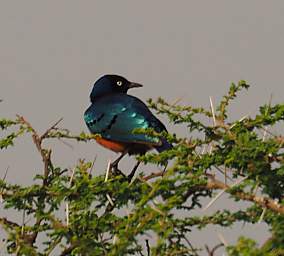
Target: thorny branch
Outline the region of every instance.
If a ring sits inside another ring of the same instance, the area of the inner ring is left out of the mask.
[[[240,199],[253,202],[262,207],[264,207],[278,213],[284,214],[284,206],[283,206],[279,204],[271,198],[267,197],[256,196],[255,194],[252,194],[244,192],[233,192],[229,190],[233,187],[229,185],[222,182],[222,181],[218,180],[212,175],[207,174],[207,175],[209,179],[206,185],[201,185],[197,186],[194,188],[190,187],[190,193],[192,193],[192,190],[200,190],[204,189],[209,190],[224,190],[224,192],[228,193]],[[164,173],[162,172],[158,172],[156,173],[151,173],[150,175],[143,177],[139,177],[139,180],[145,182],[153,178],[162,177]]]
[[[264,207],[281,214],[284,214],[284,206],[283,206],[279,204],[271,198],[267,197],[256,196],[256,195],[244,192],[234,192],[230,191],[231,187],[220,181],[216,179],[212,176],[210,176],[210,180],[207,183],[204,188],[209,189],[219,189],[226,190],[226,192],[240,199],[253,202],[262,207]]]
[[[44,185],[46,185],[46,180],[48,176],[49,172],[49,168],[52,166],[51,161],[51,150],[47,150],[43,148],[42,147],[42,143],[43,139],[45,139],[50,131],[55,128],[55,126],[63,119],[61,119],[57,122],[50,128],[41,136],[39,136],[35,129],[34,129],[28,121],[27,122],[23,116],[17,116],[21,124],[26,126],[29,131],[31,131],[33,140],[36,147],[40,154],[41,154],[44,165],[44,177],[45,175]]]
[[[5,227],[18,227],[20,226],[16,223],[11,221],[6,218],[0,218],[0,224],[1,224]]]
[[[27,120],[22,116],[17,115],[20,124],[24,125],[32,133],[32,137],[37,149],[41,155],[44,166],[44,175],[45,179],[43,181],[43,186],[47,186],[47,178],[49,174],[50,167],[52,167],[51,158],[51,150],[47,150],[42,147],[42,143],[45,138],[47,138],[48,135],[51,130],[55,129],[58,124],[64,119],[60,118],[57,122],[44,132],[44,134],[40,136]],[[28,235],[24,233],[22,234],[25,238],[25,240],[28,244],[33,245],[35,242],[39,231],[37,230],[35,231],[29,235]],[[37,217],[36,220],[35,226],[40,226],[43,219]]]

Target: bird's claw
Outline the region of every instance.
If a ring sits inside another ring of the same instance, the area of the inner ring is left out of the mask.
[[[111,168],[112,172],[115,176],[122,175],[124,178],[125,176],[122,171],[118,169],[118,164],[117,163],[112,165],[111,163]]]

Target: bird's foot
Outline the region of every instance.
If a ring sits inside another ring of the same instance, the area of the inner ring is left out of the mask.
[[[116,162],[115,164],[111,164],[111,169],[112,173],[116,176],[121,175],[124,177],[126,177],[125,174],[124,175],[122,171],[118,169],[118,165]]]
[[[113,174],[116,175],[123,175],[121,176],[126,177],[118,168],[118,164],[119,162],[123,157],[124,156],[126,155],[128,151],[124,151],[117,159],[110,164],[110,169],[111,169]]]
[[[162,172],[162,175],[163,177],[166,172],[167,167],[168,165],[168,163],[167,161]]]

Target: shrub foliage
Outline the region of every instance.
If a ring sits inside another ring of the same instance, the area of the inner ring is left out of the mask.
[[[199,255],[202,250],[210,255],[218,254],[219,247],[226,247],[228,255],[284,255],[284,178],[283,151],[284,137],[271,132],[273,126],[283,124],[284,116],[284,104],[267,104],[260,107],[255,117],[247,116],[235,121],[228,121],[228,107],[239,91],[249,87],[245,81],[241,81],[237,84],[232,84],[228,93],[214,109],[213,103],[210,109],[182,106],[177,103],[171,104],[162,99],[155,101],[149,100],[148,104],[155,111],[168,117],[169,121],[176,125],[183,125],[190,132],[195,132],[196,137],[184,138],[174,134],[164,134],[174,145],[174,149],[158,154],[151,152],[137,158],[146,163],[163,164],[170,162],[165,172],[159,170],[154,172],[139,173],[130,183],[125,176],[107,170],[105,175],[98,175],[91,162],[80,160],[72,170],[56,165],[53,160],[52,149],[47,147],[45,142],[51,139],[72,140],[87,142],[94,140],[97,135],[90,135],[83,133],[75,135],[68,130],[58,128],[58,122],[48,129],[44,134],[40,135],[24,117],[18,116],[13,120],[0,118],[0,128],[2,132],[0,143],[1,151],[14,145],[15,140],[22,136],[30,135],[43,162],[42,172],[37,174],[32,185],[9,184],[4,178],[0,180],[0,186],[2,205],[10,211],[25,214],[21,224],[7,217],[0,217],[0,223],[7,236],[4,242],[7,253],[21,255]],[[250,238],[240,237],[237,244],[228,246],[224,240],[213,248],[209,248],[204,240],[204,247],[200,248],[190,241],[196,229],[206,229],[210,225],[229,227],[238,222],[257,224],[261,220],[269,226],[271,237],[261,246]],[[206,209],[216,201],[222,193],[229,195],[232,201],[244,201],[249,202],[247,209],[235,211],[229,209],[219,210],[212,214],[196,214],[200,208]],[[144,131],[138,130],[137,132],[156,133],[151,130]],[[45,239],[38,239],[43,233]]]

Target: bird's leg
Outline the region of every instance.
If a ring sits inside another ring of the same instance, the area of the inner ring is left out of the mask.
[[[122,152],[120,156],[114,161],[110,164],[111,168],[115,173],[122,174],[122,173],[118,168],[118,164],[121,159],[128,153],[127,149],[126,151]]]
[[[139,165],[140,165],[141,161],[137,161],[137,162],[133,168],[131,172],[128,176],[128,181],[130,182],[132,179]]]
[[[168,165],[168,161],[167,161],[164,167],[162,174],[162,177],[165,173]]]

